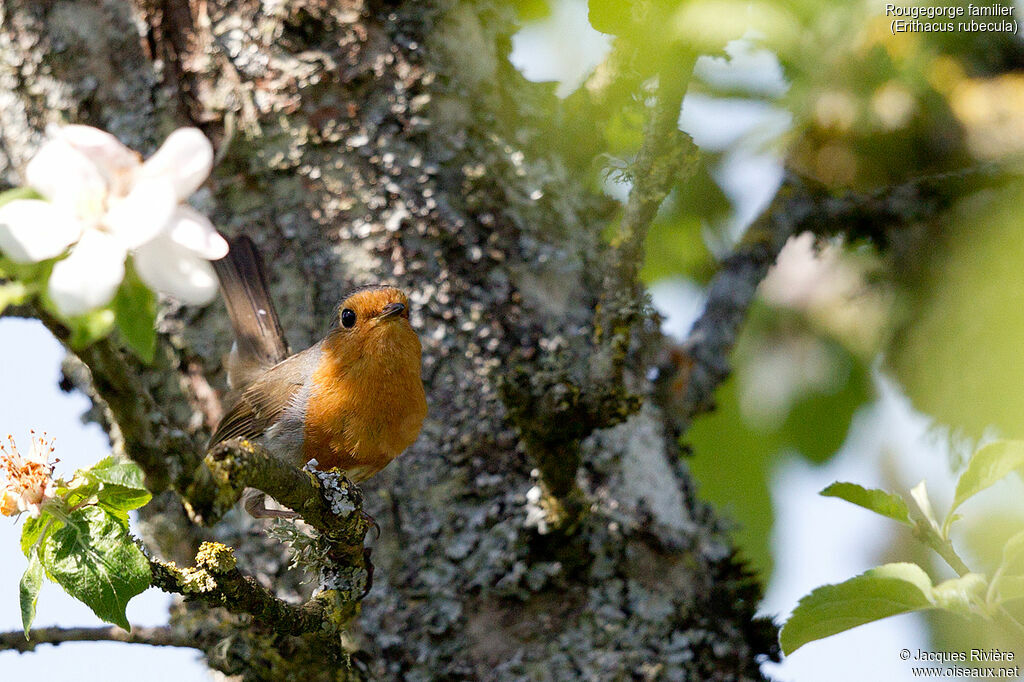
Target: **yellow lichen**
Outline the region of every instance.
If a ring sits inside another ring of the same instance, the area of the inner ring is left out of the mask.
[[[216,580],[213,575],[205,569],[199,568],[187,568],[180,571],[179,582],[185,594],[210,592],[216,589],[217,585]]]
[[[236,566],[237,561],[233,553],[233,549],[220,543],[210,542],[203,542],[196,556],[196,561],[199,566],[206,569],[215,574],[220,573],[224,573],[233,570]]]

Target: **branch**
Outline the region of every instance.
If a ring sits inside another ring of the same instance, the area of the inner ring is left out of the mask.
[[[613,269],[615,280],[610,283],[613,291],[626,287],[631,291],[639,282],[639,272],[644,261],[644,246],[648,230],[664,200],[674,185],[682,180],[681,174],[687,171],[686,162],[697,150],[690,137],[679,129],[678,121],[695,59],[681,51],[677,58],[667,60],[666,65],[658,75],[658,88],[655,101],[651,106],[645,123],[642,144],[630,170],[633,182],[623,214],[616,239]]]
[[[141,467],[145,475],[147,488],[155,494],[171,486],[179,490],[188,483],[194,470],[201,460],[197,446],[183,431],[172,427],[136,374],[130,370],[130,361],[109,336],[77,350],[71,346],[71,331],[58,319],[38,304],[7,307],[2,314],[37,319],[71,352],[78,356],[91,373],[91,384],[95,392],[92,399],[98,399],[107,406],[122,435],[125,454]]]
[[[602,364],[610,368],[615,379],[621,382],[623,365],[634,328],[648,315],[647,297],[640,277],[647,235],[659,209],[673,187],[692,173],[697,150],[690,137],[679,129],[678,121],[695,59],[690,53],[680,50],[676,59],[669,59],[658,75],[658,90],[644,126],[643,141],[629,172],[633,182],[622,216],[602,285],[600,302],[595,311],[595,332],[600,352],[608,356]]]
[[[335,470],[324,472],[311,469],[299,469],[255,444],[245,440],[233,439],[216,446],[195,471],[192,483],[181,493],[191,516],[204,525],[211,525],[235,505],[246,487],[256,488],[293,510],[319,534],[314,540],[323,546],[324,563],[317,566],[321,587],[338,593],[343,603],[339,608],[345,611],[352,609],[369,588],[373,568],[364,549],[364,539],[373,522],[362,510],[362,494],[359,488]],[[197,554],[197,563],[202,564],[202,558]]]
[[[298,513],[304,521],[320,532],[340,540],[347,538],[360,545],[369,525],[361,511],[362,497],[358,487],[339,475],[308,469],[299,469],[249,440],[233,439],[217,445],[195,471],[191,482],[182,493],[193,517],[204,525],[212,525],[235,505],[246,487],[256,488]]]
[[[202,545],[196,557],[197,567],[181,569],[173,563],[150,558],[153,585],[166,592],[180,594],[188,598],[201,600],[211,606],[225,608],[234,613],[248,614],[274,631],[285,635],[301,635],[307,633],[340,634],[340,628],[356,614],[355,601],[333,589],[325,590],[302,605],[293,605],[276,597],[251,577],[245,576],[238,571],[232,549],[220,544],[207,542]]]
[[[821,237],[842,235],[849,239],[868,239],[883,247],[890,242],[895,231],[909,224],[933,218],[968,192],[999,181],[995,166],[986,165],[959,172],[927,177],[867,194],[853,192],[834,197],[826,188],[788,174],[772,203],[751,227],[743,241],[723,263],[710,284],[704,312],[693,326],[683,346],[687,360],[680,371],[686,375],[685,392],[681,405],[675,409],[683,429],[694,416],[713,409],[713,392],[731,374],[728,358],[758,287],[789,238],[807,231]],[[678,383],[678,372],[669,370],[661,373],[662,381]]]
[[[58,645],[65,642],[108,641],[159,646],[183,647],[201,649],[200,643],[194,635],[182,632],[169,626],[153,627],[135,627],[129,632],[115,626],[102,627],[61,628],[57,627],[42,628],[30,630],[30,637],[27,641],[22,630],[0,633],[0,650],[13,650],[23,653],[32,651],[40,644]]]
[[[501,386],[502,399],[528,453],[536,464],[543,493],[540,503],[545,519],[539,530],[544,533],[554,530],[564,535],[572,534],[589,506],[575,479],[581,461],[580,442],[594,431],[619,424],[640,408],[641,400],[626,389],[622,374],[634,327],[648,315],[645,295],[639,277],[647,231],[671,188],[678,182],[694,146],[690,138],[678,129],[678,118],[695,59],[681,50],[675,60],[669,59],[658,77],[658,91],[649,107],[642,145],[632,166],[633,183],[609,261],[604,264],[599,298],[594,311],[594,338],[574,341],[567,353],[565,348],[549,351],[538,358],[515,365],[507,372]]]

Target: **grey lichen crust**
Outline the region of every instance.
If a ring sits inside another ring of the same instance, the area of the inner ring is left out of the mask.
[[[621,394],[606,403],[588,430],[570,435],[581,460],[570,480],[585,506],[570,527],[547,533],[537,522],[537,462],[511,420],[501,387],[509,375],[536,375],[555,358],[562,374],[586,389],[595,338],[595,295],[608,254],[600,233],[610,216],[608,201],[584,188],[530,122],[550,116],[558,104],[546,87],[525,82],[504,59],[512,11],[501,2],[204,2],[0,2],[0,96],[15,101],[0,133],[0,159],[23,164],[53,112],[109,130],[145,150],[176,124],[198,124],[218,142],[220,162],[198,201],[225,232],[246,232],[268,253],[273,292],[293,348],[303,348],[321,335],[341,294],[353,285],[386,280],[407,289],[424,348],[424,374],[430,413],[419,441],[364,487],[365,508],[381,526],[373,548],[374,584],[351,631],[352,642],[367,653],[366,673],[383,678],[572,679],[578,678],[759,679],[757,659],[772,653],[773,626],[752,620],[760,590],[733,557],[715,515],[694,497],[676,443],[644,372],[664,343],[654,332],[632,334]],[[130,367],[151,394],[162,418],[200,448],[213,419],[201,396],[206,377],[222,390],[220,356],[231,344],[222,308],[165,309],[159,367]],[[224,613],[178,610],[175,623],[207,635],[210,665],[248,679],[334,679],[336,672],[317,668],[315,654]],[[282,597],[308,590],[289,577],[281,543],[246,531],[248,521],[231,515],[216,529],[217,539],[236,547],[240,566]],[[150,511],[145,528],[160,551],[182,563],[196,554],[199,539],[169,504]],[[63,14],[91,16],[98,11],[111,18],[91,39],[98,47],[62,43]],[[126,67],[87,75],[92,50],[121,50]],[[625,313],[652,327],[642,300],[631,300]],[[179,36],[182,7],[198,29]],[[126,45],[124,26],[141,28]]]

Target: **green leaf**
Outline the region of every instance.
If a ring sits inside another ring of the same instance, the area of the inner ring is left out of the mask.
[[[48,536],[42,544],[41,560],[48,574],[72,596],[89,606],[100,619],[130,630],[125,611],[128,601],[150,585],[151,577],[148,560],[130,538],[124,525],[118,518],[95,506],[89,506],[71,513],[65,526]]]
[[[633,19],[631,7],[632,2],[621,0],[588,0],[588,18],[591,25],[597,31],[608,34],[619,35],[625,32],[629,29]]]
[[[827,637],[861,625],[895,615],[934,607],[931,580],[920,566],[910,563],[896,563],[880,566],[839,584],[822,586],[803,597],[780,633],[780,643],[785,654],[789,655],[806,643]]]
[[[1002,577],[995,583],[996,601],[998,603],[1024,598],[1024,576],[1006,576]]]
[[[551,7],[548,0],[513,0],[513,4],[517,11],[518,18],[520,22],[529,22],[542,20],[550,16],[551,12]]]
[[[763,35],[770,38],[770,44],[784,46],[790,44],[799,36],[800,27],[793,15],[788,12],[783,3],[761,2],[757,0],[705,0],[691,2],[677,3],[668,25],[663,27],[677,40],[698,53],[712,52],[722,48],[730,41],[743,37],[753,26]]]
[[[820,495],[842,499],[912,527],[907,505],[901,496],[878,489],[868,489],[856,484],[847,482],[836,482],[821,491]]]
[[[108,456],[84,471],[86,475],[100,482],[107,484],[113,484],[127,488],[145,491],[144,475],[140,467],[130,459]]]
[[[40,199],[43,197],[30,187],[16,187],[0,193],[0,207],[11,201],[19,199]]]
[[[1008,539],[1003,548],[1002,559],[1000,565],[997,570],[998,574],[1019,575],[1024,575],[1024,531],[1021,531]]]
[[[73,350],[80,350],[109,335],[114,328],[115,314],[110,308],[101,308],[82,315],[71,318],[64,318],[71,331],[69,342]]]
[[[1024,466],[1024,441],[1012,440],[992,442],[975,452],[958,481],[954,501],[950,510],[950,514],[968,499],[979,492],[989,487],[1015,470]]]
[[[6,257],[0,251],[0,278],[19,281],[31,287],[29,294],[36,293],[47,281],[52,271],[55,260],[46,260],[35,263],[18,263]]]
[[[60,528],[63,524],[53,516],[44,511],[39,518],[31,517],[27,518],[22,527],[20,543],[22,551],[27,558],[30,557],[31,551],[43,535],[51,533]]]
[[[147,490],[140,490],[112,484],[105,484],[98,494],[98,503],[106,509],[119,515],[143,506],[151,500],[152,496]]]
[[[67,508],[72,508],[86,504],[96,504],[95,497],[102,484],[98,480],[82,474],[82,470],[78,470],[70,482],[57,488],[56,495],[64,499]]]
[[[113,301],[113,308],[120,337],[126,346],[130,349],[146,364],[151,364],[155,353],[157,337],[155,323],[157,312],[157,296],[139,278],[131,265],[126,268],[126,275]]]
[[[78,471],[72,483],[79,482],[68,495],[69,505],[73,506],[88,497],[95,496],[95,502],[124,522],[128,522],[127,512],[145,505],[152,497],[144,485],[144,475],[138,465],[128,459],[108,456],[90,468]]]
[[[932,594],[937,606],[946,610],[963,615],[968,615],[972,613],[974,604],[982,603],[988,584],[984,576],[976,573],[969,573],[960,577],[944,581],[934,587]]]
[[[1024,597],[1024,531],[1020,531],[1008,539],[1003,547],[1001,563],[993,574],[992,594],[997,602]]]
[[[68,490],[64,496],[65,501],[68,508],[73,508],[88,505],[93,505],[98,503],[98,499],[97,494],[101,486],[96,483],[89,483],[89,484],[81,486]],[[62,489],[58,488],[58,495],[62,495]]]
[[[37,552],[32,552],[29,557],[29,564],[21,579],[19,586],[19,594],[21,615],[25,638],[29,640],[29,632],[36,613],[36,606],[39,592],[43,583],[44,571]]]

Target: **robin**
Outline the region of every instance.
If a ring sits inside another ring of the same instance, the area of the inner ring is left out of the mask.
[[[366,285],[351,292],[336,309],[331,329],[323,339],[302,351],[291,355],[271,299],[261,259],[252,241],[244,236],[230,240],[229,254],[214,264],[236,339],[227,362],[230,406],[211,438],[210,447],[235,437],[256,441],[272,454],[301,467],[313,459],[320,470],[339,468],[356,483],[378,473],[417,439],[427,410],[421,373],[421,344],[409,321],[409,301],[403,290],[387,285]],[[255,517],[279,516],[293,517],[294,513],[266,509],[264,494],[247,490],[244,508]]]

